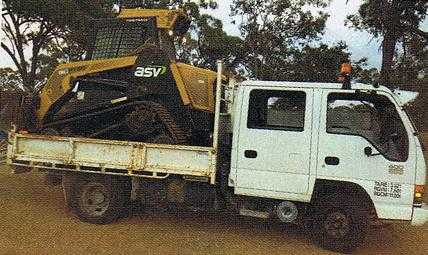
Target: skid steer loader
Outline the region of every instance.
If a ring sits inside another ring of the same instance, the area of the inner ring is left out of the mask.
[[[209,143],[214,107],[214,88],[216,73],[212,71],[177,62],[174,40],[186,33],[190,25],[190,20],[186,13],[180,10],[145,9],[123,9],[113,18],[94,21],[94,31],[91,35],[91,46],[84,61],[62,64],[57,67],[37,96],[30,98],[20,95],[12,96],[3,94],[0,103],[3,127],[12,122],[20,128],[44,134],[74,136],[159,143],[203,145]]]

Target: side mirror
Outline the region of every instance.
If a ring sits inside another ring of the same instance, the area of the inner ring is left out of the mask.
[[[364,150],[364,154],[369,157],[373,155],[373,149],[372,148],[368,146],[369,147],[365,147]]]

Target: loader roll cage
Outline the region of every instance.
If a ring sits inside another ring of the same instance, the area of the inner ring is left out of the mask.
[[[97,19],[93,20],[93,28],[90,34],[90,45],[88,53],[86,57],[87,60],[106,59],[115,58],[133,54],[144,45],[148,43],[157,45],[163,48],[168,47],[167,51],[173,51],[175,57],[175,49],[173,41],[174,36],[182,36],[187,32],[190,26],[190,19],[183,11],[179,10],[133,9],[123,9],[118,17],[103,19]]]
[[[155,18],[151,18],[136,20],[127,20],[112,18],[114,19],[99,19],[94,21],[93,31],[90,38],[90,47],[87,56],[87,60],[108,59],[122,57],[131,53],[146,43],[159,44]]]

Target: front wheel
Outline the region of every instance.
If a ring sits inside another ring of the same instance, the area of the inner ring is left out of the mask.
[[[97,175],[65,175],[63,178],[64,195],[67,206],[83,221],[96,224],[105,224],[110,223],[117,219],[120,216],[129,197],[126,187],[126,181],[116,177]]]
[[[331,196],[329,197],[322,198],[314,205],[312,232],[314,240],[317,244],[326,249],[344,253],[349,253],[356,249],[364,239],[368,229],[369,223],[369,214],[364,204],[349,198],[345,199],[337,196]]]

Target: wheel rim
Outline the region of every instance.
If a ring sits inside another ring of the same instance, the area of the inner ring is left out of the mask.
[[[330,236],[338,239],[346,236],[350,229],[350,223],[348,218],[344,213],[340,212],[334,212],[329,214],[328,214],[324,223],[324,228],[327,234]]]
[[[101,216],[106,212],[110,204],[110,200],[108,195],[108,191],[105,186],[99,183],[88,183],[82,187],[81,194],[79,198],[79,207],[83,212],[92,217],[96,217]]]

